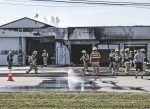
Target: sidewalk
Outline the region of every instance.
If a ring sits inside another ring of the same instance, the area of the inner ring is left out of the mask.
[[[85,75],[83,71],[82,72],[83,67],[55,67],[57,66],[53,67],[44,67],[38,66],[38,74],[35,74],[33,69],[30,73],[31,74],[26,74],[26,70],[30,69],[29,68],[29,66],[16,66],[11,69],[11,73],[15,76],[36,76],[34,77],[39,76],[61,76],[65,74],[68,74],[69,69],[72,69],[75,75]],[[100,73],[97,75],[104,76],[109,76],[111,75],[112,77],[112,73],[110,72],[108,67],[100,67]],[[117,71],[118,75],[117,76],[134,76],[135,74],[135,69],[130,69],[130,73],[127,75],[127,73],[126,75],[124,71],[118,72]],[[8,68],[6,67],[8,66],[3,66],[1,67],[0,68],[0,76],[7,76],[7,75],[9,72]],[[88,73],[89,75],[93,75],[92,68],[93,67],[89,67],[89,71]],[[150,74],[150,73],[145,74],[144,72],[144,75],[149,76]]]
[[[12,67],[11,72],[13,75],[13,76],[20,77],[40,77],[55,76],[59,76],[57,75],[62,76],[66,74],[67,74],[67,71],[69,71],[65,68],[63,68],[59,67],[61,68],[49,67],[38,67],[38,74],[35,74],[35,71],[33,70],[28,74],[26,74],[26,72],[29,68],[29,66],[14,66],[16,67]],[[3,66],[1,67],[0,68],[0,75],[1,77],[5,77],[8,76],[9,70],[7,67],[8,66]]]

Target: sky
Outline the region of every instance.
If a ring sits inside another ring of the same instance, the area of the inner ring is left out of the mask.
[[[150,26],[150,7],[146,8],[125,7],[119,6],[106,6],[98,5],[94,6],[82,4],[79,4],[75,5],[62,3],[42,2],[35,2],[27,0],[0,0],[0,25],[8,23],[17,20],[21,18],[26,17],[32,18],[52,25],[56,25],[51,22],[52,15],[55,19],[57,16],[60,21],[60,23],[55,26],[62,27],[74,27],[93,26],[126,26],[143,25]],[[136,2],[150,2],[149,0],[125,0],[123,1],[129,2],[133,1]],[[121,1],[123,0],[108,0],[111,1]],[[36,13],[39,16],[35,18]],[[21,5],[16,5],[16,4],[20,4]],[[29,5],[31,6],[26,6]]]

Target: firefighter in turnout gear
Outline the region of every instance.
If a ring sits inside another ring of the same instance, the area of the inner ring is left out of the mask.
[[[125,51],[125,73],[128,74],[130,69],[130,61],[132,56],[129,51],[129,48],[126,48]]]
[[[125,54],[124,50],[121,50],[121,63],[120,64],[122,65],[120,65],[123,69],[125,66]]]
[[[8,68],[8,69],[12,69],[13,61],[13,55],[12,51],[9,51],[8,55],[7,56]]]
[[[17,61],[19,65],[23,65],[23,54],[22,50],[19,50],[18,53]]]
[[[131,56],[130,63],[130,68],[134,67],[134,52],[132,51],[130,51]]]
[[[137,52],[137,50],[134,50],[134,57]]]
[[[45,67],[47,66],[48,54],[46,51],[47,50],[44,50],[42,55],[43,59],[43,63]]]
[[[37,64],[37,58],[36,60],[37,51],[34,51],[32,54],[32,56],[30,56],[30,59],[28,59],[30,66],[29,70],[25,72],[28,74],[29,74],[30,71],[34,68],[35,69],[35,73],[38,73]]]
[[[113,66],[114,70],[112,73],[114,76],[114,74],[118,74],[120,66],[121,59],[120,55],[119,50],[118,48],[115,49],[114,60],[114,64],[113,62],[114,68]]]
[[[92,51],[93,50],[91,54],[90,55],[90,62],[92,65],[94,73],[95,74],[99,73],[99,68],[100,60],[101,56],[99,52],[98,52],[96,47],[93,47]]]
[[[133,58],[135,57],[135,54],[139,51],[135,49],[134,48],[133,54]],[[136,64],[135,62],[135,59],[134,58],[133,60],[134,68]]]
[[[142,52],[143,58],[143,72],[147,71],[146,70],[147,61],[147,57],[145,51],[145,49],[143,48],[141,49],[140,50],[141,54]]]
[[[112,73],[113,71],[113,67],[114,55],[114,51],[112,49],[109,55],[109,69]]]
[[[89,57],[89,56],[84,49],[83,51],[82,49],[82,54],[83,54],[81,58],[80,57],[80,61],[83,61],[83,68],[85,69],[83,69],[86,74],[88,70]]]

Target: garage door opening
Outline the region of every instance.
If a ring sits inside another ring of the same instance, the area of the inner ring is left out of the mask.
[[[37,64],[39,65],[43,65],[43,60],[42,56],[43,50],[46,50],[48,54],[48,65],[55,64],[54,60],[55,54],[55,37],[46,38],[48,37],[45,37],[41,38],[26,38],[26,50],[27,56],[33,55],[32,54],[32,52],[36,50],[38,52],[37,57]],[[27,59],[26,60],[27,62]]]
[[[92,45],[90,44],[75,44],[71,45],[71,62],[74,64],[78,64],[76,65],[82,64],[82,60],[81,62],[80,59],[82,55],[81,51],[83,50],[87,50],[86,51],[90,56],[90,54],[92,51]]]

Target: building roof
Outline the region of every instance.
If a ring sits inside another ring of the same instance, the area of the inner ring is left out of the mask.
[[[73,27],[75,26],[71,27],[66,27],[69,28],[99,28],[100,27],[111,28],[124,27],[150,27],[150,25],[136,25],[126,26],[122,25],[114,26],[109,25],[107,26],[81,26]]]
[[[49,27],[53,27],[53,26],[39,21],[26,17],[19,19],[6,24],[0,26],[1,29],[10,28],[37,28],[46,27],[44,26]]]

